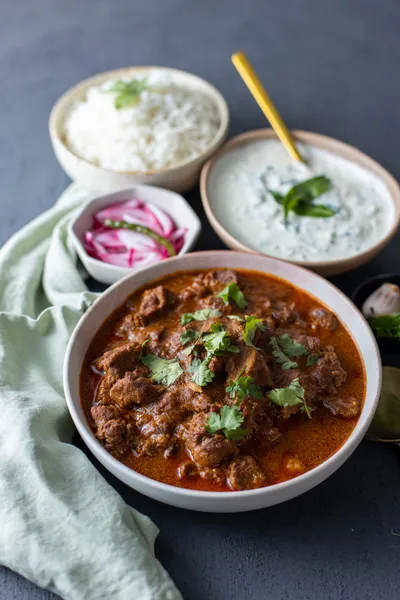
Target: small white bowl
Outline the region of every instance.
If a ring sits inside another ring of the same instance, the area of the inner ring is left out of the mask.
[[[146,202],[150,202],[167,212],[174,220],[178,228],[183,227],[188,228],[185,237],[185,241],[178,255],[186,254],[194,245],[199,235],[201,228],[201,222],[192,208],[182,196],[174,192],[156,187],[144,185],[138,185],[133,188],[127,189],[95,198],[82,207],[76,216],[69,225],[68,232],[78,255],[88,273],[97,281],[107,284],[111,284],[139,269],[121,267],[106,263],[90,256],[84,248],[84,240],[85,232],[93,228],[93,216],[95,212],[112,204],[133,198],[138,198]]]
[[[100,462],[114,475],[130,487],[156,500],[182,508],[210,512],[237,512],[263,508],[289,500],[313,488],[335,472],[351,455],[364,437],[377,407],[381,386],[381,362],[376,341],[365,319],[351,301],[333,285],[313,272],[281,260],[260,255],[227,251],[211,251],[190,254],[170,259],[134,273],[113,286],[98,298],[80,321],[69,342],[64,365],[64,388],[68,407],[78,431],[86,444]],[[138,473],[124,465],[112,456],[95,437],[87,420],[80,401],[79,382],[83,360],[95,334],[106,319],[138,289],[145,285],[151,286],[153,281],[166,275],[181,271],[218,268],[219,267],[256,270],[277,276],[302,289],[316,298],[333,311],[347,328],[362,354],[366,381],[366,397],[360,417],[350,436],[336,453],[317,467],[294,479],[270,486],[252,490],[233,492],[211,492],[191,490],[161,483]]]
[[[52,109],[49,120],[49,130],[53,149],[61,166],[71,179],[82,183],[91,189],[100,192],[108,192],[138,184],[150,184],[160,186],[184,194],[198,183],[201,169],[203,165],[222,144],[226,139],[229,123],[229,111],[227,103],[219,91],[206,81],[192,74],[171,68],[145,66],[147,67],[130,67],[104,72],[84,80],[71,88],[60,97]],[[65,118],[73,103],[85,98],[87,92],[90,87],[99,85],[108,80],[145,74],[154,69],[160,70],[169,74],[174,82],[191,89],[200,91],[209,96],[215,103],[219,112],[220,120],[220,126],[216,134],[206,150],[194,159],[187,160],[167,169],[154,171],[140,172],[124,172],[110,170],[93,164],[74,154],[65,143],[64,124]]]

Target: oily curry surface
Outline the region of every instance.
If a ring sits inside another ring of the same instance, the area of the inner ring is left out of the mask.
[[[136,293],[104,323],[95,336],[85,359],[81,374],[81,397],[86,414],[96,436],[109,452],[126,465],[150,478],[181,487],[212,491],[242,490],[266,486],[293,478],[317,466],[337,451],[353,430],[363,405],[365,390],[364,369],[358,350],[348,332],[335,316],[313,298],[282,280],[254,271],[217,270],[210,272],[181,272],[171,275]]]

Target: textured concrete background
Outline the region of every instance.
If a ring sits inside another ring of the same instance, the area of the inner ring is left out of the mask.
[[[190,70],[214,83],[228,99],[232,113],[231,134],[264,126],[264,119],[230,64],[230,54],[237,49],[246,50],[290,126],[333,135],[366,151],[400,178],[399,145],[400,119],[399,103],[400,7],[398,0],[205,0],[196,2],[188,0],[0,0],[0,183],[0,243],[52,204],[68,182],[53,156],[47,132],[48,113],[58,96],[74,83],[94,73],[124,65],[159,64]],[[400,463],[396,449],[364,442],[339,472],[316,489],[287,504],[251,514],[225,515],[198,514],[167,507],[135,493],[105,473],[106,477],[130,503],[150,516],[161,529],[156,552],[188,600],[259,600],[270,599],[355,600],[398,600],[400,579],[400,540],[392,532],[400,532]],[[366,267],[332,281],[350,294],[357,282],[374,273],[400,269],[399,235],[383,254]],[[48,600],[55,598],[7,569],[0,569],[0,600]],[[204,220],[197,191],[188,196],[205,223],[198,249],[223,247]]]

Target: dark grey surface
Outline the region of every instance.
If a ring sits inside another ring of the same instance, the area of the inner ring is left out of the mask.
[[[230,64],[230,54],[239,48],[246,50],[290,126],[332,135],[353,144],[374,157],[400,178],[399,149],[399,123],[400,5],[398,0],[208,0],[195,2],[188,0],[0,0],[0,183],[0,243],[52,204],[68,182],[53,156],[47,132],[47,118],[54,101],[66,88],[85,77],[106,69],[133,64],[162,64],[192,71],[216,84],[228,100],[232,114],[231,134],[264,126],[264,119]],[[349,461],[333,477],[309,493],[286,504],[256,513],[233,515],[213,515],[187,512],[162,505],[133,492],[107,474],[103,473],[131,505],[149,515],[161,529],[156,553],[188,600],[259,600],[270,599],[355,600],[398,600],[400,580],[400,533],[400,463],[395,448],[364,441]],[[367,276],[400,268],[399,235],[385,251],[368,266],[332,281],[348,293]],[[0,569],[0,600],[49,600],[54,597],[6,569]],[[202,216],[204,227],[198,249],[223,247],[205,221],[196,191],[189,197]]]

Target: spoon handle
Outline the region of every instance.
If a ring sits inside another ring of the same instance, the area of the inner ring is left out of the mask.
[[[278,111],[247,58],[244,52],[238,52],[232,55],[232,62],[259,106],[267,118],[275,132],[292,158],[298,161],[304,162],[303,158],[296,147],[295,143],[291,134],[287,128]]]

